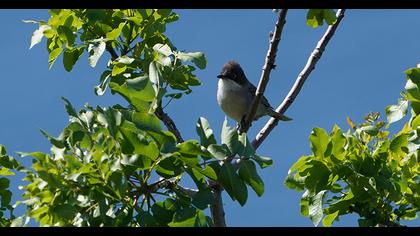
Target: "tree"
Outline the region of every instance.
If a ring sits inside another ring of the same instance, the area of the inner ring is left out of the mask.
[[[313,154],[302,156],[290,169],[285,184],[290,188],[300,191],[305,190],[301,199],[301,214],[310,218],[316,226],[322,219],[324,226],[329,226],[335,221],[339,221],[339,216],[354,213],[359,215],[359,226],[401,226],[401,219],[411,220],[416,219],[420,208],[420,193],[419,176],[420,172],[419,157],[419,145],[418,128],[420,119],[418,115],[420,111],[419,106],[420,68],[411,68],[405,71],[407,78],[405,89],[397,105],[386,106],[387,121],[379,121],[379,113],[370,113],[365,118],[365,123],[355,125],[349,117],[347,121],[351,129],[344,134],[338,126],[334,126],[332,131],[329,135],[323,128],[315,127],[309,137]],[[411,114],[410,120],[391,138],[389,129],[390,125],[400,120],[406,115],[410,107]]]
[[[279,17],[270,40],[270,44],[255,100],[249,111],[241,132],[223,122],[220,145],[216,142],[215,135],[204,117],[198,119],[196,129],[199,139],[185,141],[171,118],[164,110],[167,105],[192,92],[192,87],[200,85],[200,80],[193,74],[196,69],[205,69],[207,61],[203,53],[179,51],[164,33],[167,24],[177,20],[179,16],[170,10],[129,10],[50,10],[49,21],[27,21],[39,25],[32,35],[31,47],[41,42],[43,37],[47,38],[50,69],[62,54],[64,68],[70,72],[83,53],[88,52],[88,64],[94,68],[105,52],[110,55],[110,59],[100,78],[99,84],[95,88],[95,93],[100,96],[108,89],[115,95],[121,96],[129,103],[128,108],[118,104],[111,107],[92,107],[87,105],[78,112],[67,99],[63,99],[69,118],[69,123],[57,138],[41,131],[52,144],[51,153],[34,152],[19,154],[34,158],[32,169],[20,166],[18,162],[6,154],[5,148],[1,147],[1,175],[10,174],[12,169],[24,172],[29,183],[24,188],[23,200],[14,205],[24,204],[27,208],[25,215],[17,217],[13,215],[7,178],[1,178],[2,225],[23,225],[31,218],[45,226],[226,226],[221,194],[224,190],[241,205],[246,204],[249,187],[260,197],[264,192],[264,183],[258,174],[257,166],[264,168],[272,164],[271,159],[257,154],[256,150],[279,121],[271,118],[252,143],[245,133],[250,127],[255,108],[268,82],[270,71],[274,68],[276,52],[286,20],[287,10],[276,11]],[[276,109],[283,114],[292,104],[334,33],[344,15],[344,10],[334,11],[328,9],[308,10],[307,24],[317,28],[325,21],[329,26],[311,55],[285,100]],[[307,172],[299,172],[299,176],[291,175],[286,184],[299,189],[308,188],[302,180]],[[334,220],[338,213],[325,210],[327,216],[324,225]],[[183,186],[185,179],[191,179],[195,186],[191,189]],[[315,223],[319,222],[322,212],[318,202]],[[306,197],[306,207],[311,209],[316,206]],[[10,210],[10,217],[3,217],[3,212]],[[322,199],[318,192],[312,191],[317,197]],[[317,176],[308,178],[318,182]],[[314,216],[302,210],[303,215]],[[205,214],[210,207],[210,215]],[[301,200],[304,209],[305,200]]]

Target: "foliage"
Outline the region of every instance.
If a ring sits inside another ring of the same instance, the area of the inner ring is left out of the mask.
[[[307,19],[307,25],[311,26],[312,28],[316,28],[320,26],[322,26],[324,21],[329,25],[331,25],[335,23],[337,18],[336,17],[334,10],[330,9],[310,9],[307,13],[306,17]]]
[[[118,94],[127,100],[130,106],[94,107],[87,105],[78,112],[67,99],[63,98],[70,122],[57,138],[42,130],[42,132],[52,145],[51,154],[40,152],[18,153],[33,158],[32,169],[25,169],[27,185],[22,187],[24,200],[17,203],[27,206],[26,217],[30,217],[44,226],[213,226],[213,219],[204,213],[214,201],[213,190],[207,181],[216,181],[224,188],[232,199],[244,205],[248,197],[247,184],[260,196],[264,193],[264,184],[257,172],[256,163],[264,168],[272,164],[271,159],[257,155],[245,135],[238,135],[237,131],[224,122],[221,137],[221,145],[217,143],[208,121],[202,117],[198,119],[196,130],[200,140],[189,140],[182,142],[171,132],[164,129],[158,112],[174,99],[178,99],[192,91],[191,87],[201,83],[193,73],[196,67],[204,69],[207,63],[203,53],[178,51],[164,34],[166,24],[178,20],[178,15],[169,10],[50,10],[50,18],[47,22],[41,21],[31,40],[31,47],[41,42],[43,37],[47,38],[50,69],[61,54],[66,71],[71,71],[84,52],[88,52],[88,64],[93,67],[97,66],[101,57],[107,52],[112,56],[95,89],[96,95],[103,95],[109,86],[112,94]],[[181,186],[185,179],[191,179],[195,189],[191,189]],[[15,225],[21,225],[23,216],[15,220]]]
[[[15,175],[14,170],[20,170],[21,168],[20,164],[11,156],[7,155],[6,148],[2,145],[0,145],[0,227],[10,226],[15,217],[13,213],[13,208],[11,204],[12,193],[10,189],[9,190],[10,185],[10,181],[7,177]],[[6,217],[7,212],[9,212],[11,216]]]
[[[323,226],[329,226],[335,221],[339,221],[339,216],[356,212],[360,217],[359,226],[375,226],[379,225],[392,226],[399,226],[402,219],[411,220],[417,218],[417,213],[420,209],[420,180],[419,149],[420,145],[419,126],[420,78],[420,68],[411,68],[405,72],[407,76],[406,90],[397,104],[386,107],[387,123],[379,120],[379,113],[372,113],[367,116],[364,123],[356,125],[348,118],[348,122],[352,129],[344,133],[336,125],[330,134],[320,128],[314,128],[309,137],[311,143],[312,155],[303,156],[290,168],[289,173],[285,181],[287,187],[300,191],[305,190],[300,201],[302,215],[309,217],[316,226],[323,219]],[[401,130],[391,138],[389,134],[389,125],[403,118],[411,107],[411,117]]]

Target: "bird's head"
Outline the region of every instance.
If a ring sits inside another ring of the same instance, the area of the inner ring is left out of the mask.
[[[235,61],[231,60],[224,64],[224,65],[220,74],[216,76],[218,77],[216,78],[225,79],[229,79],[234,81],[239,84],[242,84],[246,83],[247,80],[244,72],[239,64]]]

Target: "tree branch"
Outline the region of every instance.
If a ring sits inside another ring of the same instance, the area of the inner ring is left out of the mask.
[[[247,132],[251,125],[251,124],[254,119],[258,106],[260,103],[269,80],[271,70],[275,68],[275,62],[276,54],[278,49],[278,45],[280,41],[283,28],[286,22],[285,17],[286,19],[287,9],[283,9],[279,12],[279,16],[275,26],[274,32],[270,39],[270,43],[268,51],[265,59],[265,63],[262,69],[262,73],[259,82],[254,98],[248,111],[243,123],[240,128],[240,133]]]
[[[111,58],[113,61],[119,57],[117,53],[116,52],[108,42],[106,45],[106,50],[110,53],[111,57]]]
[[[283,114],[287,110],[294,101],[301,89],[306,80],[314,69],[316,64],[321,57],[328,43],[334,34],[339,24],[344,16],[345,9],[339,9],[336,14],[337,18],[336,22],[328,27],[322,38],[318,41],[317,45],[311,54],[305,66],[298,76],[293,86],[286,97],[281,104],[277,107],[276,112]],[[255,139],[252,143],[254,149],[257,149],[277,124],[278,120],[274,118],[271,118],[260,131],[257,135]]]
[[[176,136],[178,143],[184,142],[184,141],[181,135],[174,122],[168,114],[164,112],[161,106],[158,106],[158,107],[155,112],[155,115],[163,122],[170,132],[171,132]]]
[[[214,199],[213,204],[211,204],[210,209],[214,224],[217,227],[226,227],[225,217],[225,213],[223,208],[223,204],[222,193],[223,189],[220,184],[211,180],[209,180],[209,186],[213,189],[213,193]]]

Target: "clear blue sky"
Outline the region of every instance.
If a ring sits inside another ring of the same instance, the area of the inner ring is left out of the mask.
[[[379,111],[383,116],[385,106],[395,103],[406,82],[403,71],[420,63],[420,10],[348,10],[345,17],[316,67],[295,102],[286,113],[294,121],[279,124],[262,145],[258,153],[274,158],[274,166],[260,171],[266,186],[266,193],[259,198],[250,190],[247,205],[242,207],[224,194],[224,200],[227,224],[231,226],[313,226],[309,219],[301,216],[299,212],[299,201],[301,193],[287,189],[283,184],[288,169],[300,156],[310,153],[308,137],[313,127],[322,127],[329,132],[335,123],[345,130],[349,129],[344,119],[348,116],[358,123],[369,111]],[[80,60],[71,73],[65,71],[59,58],[52,70],[48,70],[48,56],[44,39],[42,43],[29,50],[31,34],[37,25],[22,23],[24,19],[40,20],[49,18],[46,10],[0,10],[2,29],[0,66],[1,70],[0,103],[0,143],[6,146],[10,154],[16,151],[49,151],[50,145],[40,132],[41,128],[57,136],[69,121],[60,96],[67,97],[78,110],[87,102],[91,105],[109,106],[117,103],[126,104],[123,99],[108,92],[102,97],[94,96],[94,88],[109,56],[105,55],[95,69],[88,66],[86,55]],[[268,46],[268,35],[273,29],[277,16],[270,10],[176,10],[180,15],[180,20],[167,26],[167,34],[180,51],[204,51],[208,60],[207,68],[196,73],[203,84],[180,101],[172,103],[167,110],[186,139],[196,139],[195,122],[200,116],[207,117],[218,138],[225,115],[218,106],[216,100],[217,74],[227,60],[233,59],[239,62],[252,82],[257,85]],[[265,94],[275,108],[283,100],[326,27],[312,29],[305,24],[306,10],[289,10],[277,58],[277,68],[273,72]],[[356,216],[341,217],[336,226],[357,226]],[[269,118],[262,118],[250,129],[250,138],[254,136]],[[18,194],[17,185],[20,175],[14,181],[13,191]],[[414,226],[420,226],[420,219],[408,224]],[[23,159],[25,164],[30,165],[30,159]]]

